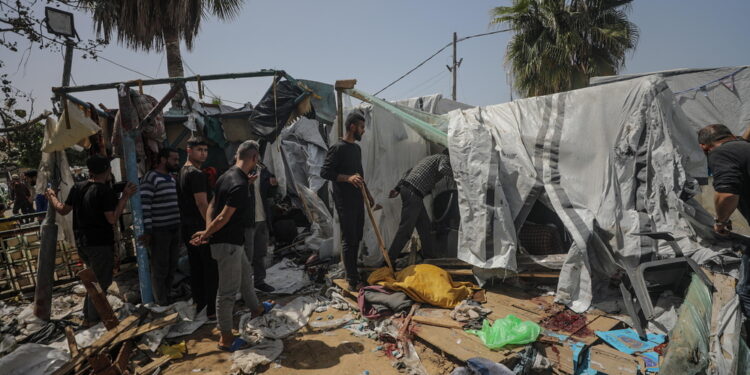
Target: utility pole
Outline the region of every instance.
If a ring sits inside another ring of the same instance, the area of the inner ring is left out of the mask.
[[[457,56],[457,34],[455,31],[453,34],[453,38],[452,49],[453,47],[452,66],[447,66],[447,68],[452,74],[452,100],[457,100],[457,71],[461,64],[464,58],[458,59]]]
[[[58,233],[58,227],[56,223],[56,212],[52,204],[48,204],[47,212],[40,229],[41,233],[40,250],[37,262],[37,280],[34,299],[34,315],[40,319],[48,321],[51,317],[51,309],[52,289],[54,278],[55,257],[56,253]],[[70,82],[73,54],[75,42],[67,37],[65,44],[64,69],[63,68],[62,87],[68,87]],[[54,190],[58,189],[61,178],[61,172],[58,167],[58,162],[60,151],[55,151],[50,154],[48,161],[51,168],[48,180]],[[63,108],[65,108],[65,99],[63,99]]]

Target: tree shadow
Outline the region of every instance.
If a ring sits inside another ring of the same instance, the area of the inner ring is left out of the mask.
[[[282,366],[294,369],[324,369],[334,367],[340,363],[340,359],[343,355],[360,353],[364,351],[364,345],[357,342],[343,342],[338,345],[333,347],[320,340],[298,340],[297,338],[285,342],[285,352],[287,356],[281,363]],[[296,353],[296,355],[289,355],[289,353]]]

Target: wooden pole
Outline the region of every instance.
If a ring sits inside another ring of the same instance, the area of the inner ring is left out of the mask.
[[[202,81],[245,78],[273,76],[280,74],[292,82],[294,80],[283,71],[273,70],[262,70],[255,72],[218,74],[196,76],[184,77],[164,78],[145,80],[136,80],[124,82],[116,82],[97,84],[68,87],[53,87],[52,92],[58,95],[66,93],[103,90],[117,88],[122,84],[129,86],[141,85],[146,86],[163,84],[178,83],[201,80]]]
[[[78,273],[78,276],[82,281],[89,297],[106,329],[111,330],[118,326],[119,322],[114,313],[111,306],[106,298],[106,291],[103,291],[92,269],[86,268]]]
[[[376,221],[374,217],[372,208],[366,186],[362,185],[360,188],[365,205],[372,225],[378,241],[379,248],[385,260],[388,267],[392,273],[395,273],[395,270],[393,266],[387,250],[385,247],[384,241],[383,239]]]

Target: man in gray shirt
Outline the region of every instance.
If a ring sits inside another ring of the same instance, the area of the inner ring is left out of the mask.
[[[433,240],[430,228],[431,223],[422,199],[431,192],[437,182],[446,176],[452,177],[453,174],[447,150],[443,153],[429,156],[423,159],[407,172],[405,176],[389,194],[389,198],[394,198],[400,194],[402,201],[402,207],[400,224],[389,250],[389,257],[395,261],[410,238],[415,226],[420,237],[423,252],[433,250]]]

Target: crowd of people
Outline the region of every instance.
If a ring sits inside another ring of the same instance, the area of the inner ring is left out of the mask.
[[[216,321],[220,332],[219,349],[233,351],[245,344],[232,334],[233,314],[236,293],[240,292],[244,303],[254,316],[264,313],[271,305],[259,302],[256,291],[272,292],[273,288],[265,283],[265,258],[268,245],[270,212],[268,200],[277,184],[275,178],[260,162],[260,145],[254,141],[245,141],[238,148],[233,165],[212,183],[210,175],[201,169],[208,156],[208,144],[202,137],[192,137],[187,142],[187,161],[180,167],[178,151],[165,147],[158,152],[155,165],[140,179],[140,190],[132,182],[121,186],[120,192],[113,188],[109,158],[96,155],[88,159],[89,178],[77,182],[63,202],[55,190],[47,189],[46,196],[53,208],[62,216],[72,212],[75,238],[80,257],[95,274],[102,289],[106,291],[112,281],[115,237],[113,227],[123,212],[131,195],[140,194],[143,216],[143,234],[138,240],[149,252],[152,291],[155,303],[164,306],[172,303],[171,290],[182,243],[186,248],[189,261],[192,297],[198,311],[206,310],[207,318]],[[84,326],[92,325],[101,320],[87,297],[84,307]]]

